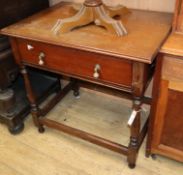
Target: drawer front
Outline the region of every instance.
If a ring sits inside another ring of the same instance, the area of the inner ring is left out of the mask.
[[[31,64],[42,67],[42,68],[60,72],[71,76],[75,76],[83,78],[106,83],[115,84],[118,86],[131,86],[132,80],[132,62],[126,60],[120,59],[113,57],[95,53],[80,50],[47,44],[33,41],[24,40],[20,39],[21,40],[17,40],[19,51],[23,62]]]

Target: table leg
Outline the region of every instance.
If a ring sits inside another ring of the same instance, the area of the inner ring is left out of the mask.
[[[44,132],[44,128],[42,124],[40,124],[38,117],[39,119],[39,111],[40,113],[39,109],[36,99],[35,95],[32,88],[29,77],[28,72],[25,66],[21,66],[21,72],[23,76],[26,90],[27,94],[27,96],[29,100],[31,107],[31,112],[32,116],[35,126],[39,127],[38,128],[38,130],[41,134],[42,133]]]
[[[59,83],[58,85],[57,92],[60,92],[61,91],[63,87],[62,86],[62,82],[63,76],[62,75],[58,75],[56,76]]]
[[[141,106],[141,102],[140,98],[134,98],[133,103],[133,110],[137,111],[138,113],[131,127],[130,128],[130,141],[129,146],[128,159],[127,157],[128,161],[128,164],[130,168],[135,168],[135,165],[137,157],[139,146],[139,140],[138,142],[139,138],[140,130],[140,126],[141,122],[140,124],[141,112],[140,114]]]
[[[148,76],[148,70],[147,65],[142,63],[136,62],[134,62],[133,65],[133,76],[132,85],[133,93],[132,91],[133,99],[133,105],[132,109],[134,112],[135,110],[137,114],[135,118],[135,119],[130,127],[130,134],[131,132],[130,138],[130,142],[128,148],[128,159],[127,157],[129,167],[132,168],[134,168],[136,164],[136,162],[138,151],[140,147],[144,137],[146,133],[146,128],[141,130],[143,131],[142,132],[140,131],[141,123],[141,106],[143,102],[143,100],[146,84],[148,79],[147,74]]]
[[[80,94],[79,89],[80,89],[78,81],[79,80],[73,79],[70,80],[73,82],[72,89],[73,91],[73,95],[77,98],[81,97],[80,96]]]

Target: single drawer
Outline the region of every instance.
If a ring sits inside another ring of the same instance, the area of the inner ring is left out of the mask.
[[[102,83],[116,84],[118,86],[125,86],[130,87],[132,83],[132,62],[124,59],[117,58],[110,56],[99,54],[87,51],[84,51],[77,49],[70,48],[54,45],[33,41],[24,40],[22,39],[18,39],[17,42],[22,61],[25,63],[31,64],[42,67],[42,68],[66,74],[66,75],[79,77],[84,79],[88,79],[101,82]]]

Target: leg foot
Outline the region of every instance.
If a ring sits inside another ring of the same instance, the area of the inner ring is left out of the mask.
[[[129,168],[133,169],[133,167],[134,169],[136,165],[136,161],[138,152],[138,142],[137,138],[130,137],[132,138],[130,138],[129,149],[129,153],[127,159]]]
[[[136,165],[134,164],[128,164],[128,166],[130,169],[134,169]]]
[[[80,98],[80,94],[79,90],[75,91],[74,90],[73,94],[77,100],[78,99]]]
[[[155,160],[157,159],[157,156],[154,154],[152,154],[151,157],[154,161]]]
[[[13,127],[9,127],[8,129],[10,133],[14,135],[18,134],[22,132],[24,128],[24,123],[21,123]]]
[[[70,80],[73,81],[72,90],[73,90],[73,94],[78,100],[80,98],[80,94],[79,89],[78,81],[73,79],[74,80]]]
[[[40,134],[41,133],[44,133],[45,132],[45,128],[43,126],[39,126],[38,130]]]

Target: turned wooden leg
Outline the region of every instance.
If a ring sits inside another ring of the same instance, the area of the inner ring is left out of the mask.
[[[133,110],[137,111],[137,114],[135,119],[133,123],[130,128],[130,134],[131,132],[130,139],[129,148],[128,159],[127,157],[129,167],[131,168],[135,168],[137,156],[139,147],[139,143],[138,138],[139,140],[140,126],[140,119],[141,115],[140,117],[141,102],[140,98],[135,98],[133,102]]]
[[[74,79],[70,80],[73,82],[72,89],[73,90],[73,94],[76,98],[80,98],[80,94],[79,89],[80,89],[79,85],[78,80]]]
[[[34,126],[37,126],[40,133],[44,132],[44,129],[43,124],[42,126],[39,122],[39,109],[37,104],[35,95],[32,88],[30,80],[28,74],[27,70],[25,66],[21,66],[21,72],[23,76],[26,90],[27,96],[31,106],[31,112],[34,124],[36,125]]]
[[[130,168],[134,168],[136,164],[137,155],[141,144],[144,138],[146,133],[146,129],[147,123],[142,127],[142,131],[141,128],[141,106],[143,102],[144,97],[144,93],[146,88],[147,79],[148,80],[146,75],[148,74],[147,70],[147,65],[143,63],[135,62],[133,64],[133,70],[132,85],[133,105],[132,109],[133,111],[128,122],[129,128],[130,126],[130,131],[131,135],[130,136],[130,140],[128,148],[128,156],[127,158],[128,164]]]
[[[57,93],[60,93],[62,89],[62,84],[61,79],[62,81],[62,76],[59,75],[57,76],[58,86],[56,90]]]

